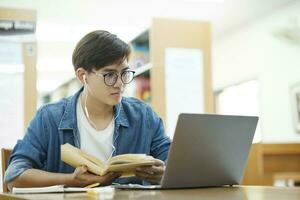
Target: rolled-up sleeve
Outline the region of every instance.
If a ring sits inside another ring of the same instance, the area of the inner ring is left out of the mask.
[[[4,182],[6,183],[10,182],[20,175],[21,174],[26,170],[32,168],[32,162],[31,164],[30,160],[23,158],[20,158],[13,160],[8,167],[5,173],[4,178]]]
[[[43,109],[39,109],[31,122],[23,139],[18,141],[12,152],[7,170],[6,169],[4,180],[6,183],[11,181],[14,179],[26,170],[32,168],[43,169],[46,159],[47,140],[46,133],[47,131],[45,127],[45,122],[43,114]]]

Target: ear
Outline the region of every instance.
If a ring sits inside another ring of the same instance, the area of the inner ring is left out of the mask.
[[[87,71],[86,70],[82,68],[78,68],[75,73],[78,80],[83,84],[87,83],[86,82],[86,80],[87,76],[86,78]]]

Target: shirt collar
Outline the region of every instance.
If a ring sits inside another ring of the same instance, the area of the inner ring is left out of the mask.
[[[123,108],[122,101],[115,106],[114,107],[114,115],[116,128],[119,129],[117,128],[121,125],[125,127],[129,127],[129,123],[128,118]]]
[[[66,107],[58,128],[63,130],[70,129],[77,129],[77,122],[76,105],[81,92],[83,91],[83,86],[81,89],[72,96],[66,99]],[[122,101],[115,106],[114,106],[115,126],[118,129],[120,125],[125,127],[129,127],[129,121],[127,116],[124,110],[122,105]]]

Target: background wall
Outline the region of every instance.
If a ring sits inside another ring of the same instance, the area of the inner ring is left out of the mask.
[[[284,30],[292,30],[300,35],[300,2],[294,1],[293,3],[274,11],[269,15],[263,16],[222,36],[217,37],[213,42],[213,85],[215,90],[217,90],[233,84],[253,79],[259,79],[260,93],[259,99],[261,116],[260,116],[262,139],[265,142],[300,142],[300,134],[295,132],[292,117],[292,111],[290,93],[290,87],[295,83],[300,81],[300,43],[291,42],[284,38],[277,33]]]

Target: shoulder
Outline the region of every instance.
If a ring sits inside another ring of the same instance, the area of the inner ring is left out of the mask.
[[[45,104],[40,107],[37,112],[36,117],[42,118],[47,120],[52,119],[58,122],[60,121],[65,112],[67,106],[70,101],[71,97],[66,97],[68,98],[64,98],[58,101]]]
[[[136,98],[130,97],[123,97],[121,103],[122,103],[122,107],[126,113],[129,112],[147,112],[152,111],[152,109],[149,104],[145,103],[145,102],[140,100]]]
[[[68,98],[64,98],[60,100],[55,102],[47,103],[41,106],[38,110],[38,112],[54,114],[63,113],[67,104],[68,100]]]
[[[148,125],[151,126],[151,124],[160,122],[160,118],[151,107],[150,105],[136,98],[130,97],[123,97],[122,100],[122,107],[128,118],[129,118],[133,121],[135,121],[146,120]]]

